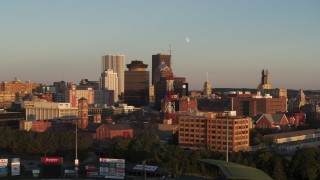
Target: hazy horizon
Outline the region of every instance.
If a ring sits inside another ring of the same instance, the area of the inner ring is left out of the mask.
[[[209,72],[209,80],[214,88],[256,88],[260,82],[262,69],[268,69],[270,73],[270,81],[273,88],[316,90],[320,88],[318,78],[320,74],[318,68],[320,64],[320,20],[320,1],[217,1],[205,0],[201,1],[181,0],[148,1],[144,0],[130,1],[101,0],[91,1],[74,0],[68,1],[42,1],[38,0],[20,1],[13,0],[0,2],[0,20],[1,24],[0,33],[0,81],[10,81],[16,76],[22,81],[29,81],[51,84],[55,81],[71,81],[77,84],[83,79],[98,81],[100,74],[100,68],[101,56],[109,54],[125,54],[127,64],[136,59],[140,60],[149,65],[148,70],[151,70],[151,55],[163,52],[169,54],[169,45],[172,44],[172,64],[175,75],[186,77],[191,90],[201,90],[206,79],[206,72]]]

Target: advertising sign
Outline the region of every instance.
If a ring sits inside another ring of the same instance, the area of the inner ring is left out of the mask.
[[[100,175],[106,177],[104,178],[120,179],[124,179],[125,175],[125,160],[123,159],[114,159],[104,158],[100,158]]]
[[[61,164],[63,161],[61,157],[41,157],[41,161],[42,163],[55,164]]]
[[[144,170],[153,172],[157,170],[158,166],[154,166],[144,165],[146,166],[138,164],[136,165],[135,165],[133,169],[138,170]]]
[[[8,159],[0,159],[0,177],[4,177],[8,175]]]
[[[20,158],[12,158],[11,163],[11,176],[19,176],[20,174]]]
[[[52,179],[61,178],[63,175],[63,171],[62,167],[63,163],[63,158],[61,157],[41,157],[41,178],[48,178]]]

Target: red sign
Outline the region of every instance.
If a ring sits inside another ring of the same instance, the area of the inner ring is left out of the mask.
[[[86,171],[97,171],[97,167],[93,164],[89,164],[85,166]]]
[[[61,164],[63,160],[62,159],[61,157],[42,157],[41,160],[42,163],[58,164]]]

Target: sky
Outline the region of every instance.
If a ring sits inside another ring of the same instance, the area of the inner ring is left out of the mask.
[[[94,81],[98,81],[100,73],[101,56],[109,54],[125,54],[127,64],[134,60],[140,60],[149,65],[150,72],[152,54],[163,53],[168,53],[172,44],[172,65],[175,76],[186,77],[191,90],[202,90],[208,72],[209,80],[214,88],[256,88],[260,82],[262,69],[269,69],[271,86],[277,88],[300,89],[320,89],[320,1],[316,0],[303,1],[299,0],[270,0],[266,1],[258,0],[225,1],[205,0],[161,0],[156,1],[144,0],[125,1],[121,0],[56,0],[52,1],[34,0],[22,1],[14,0],[0,1],[0,81],[11,81],[16,76],[22,81],[38,82],[50,85],[55,81],[71,81],[78,84],[84,78]]]

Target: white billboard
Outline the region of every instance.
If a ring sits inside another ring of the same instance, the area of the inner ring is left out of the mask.
[[[99,163],[100,161],[100,176],[104,176],[104,178],[117,179],[124,179],[125,175],[125,160],[123,159],[118,159],[104,158],[100,158]]]

